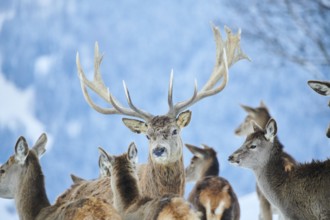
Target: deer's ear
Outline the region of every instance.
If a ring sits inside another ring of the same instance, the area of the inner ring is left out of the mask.
[[[36,142],[34,146],[33,146],[31,150],[35,152],[38,157],[41,158],[41,156],[45,153],[46,149],[46,146],[45,148],[47,141],[47,135],[44,133],[43,133]]]
[[[198,146],[196,146],[189,144],[185,144],[185,145],[191,153],[195,155],[196,157],[200,158],[204,158],[205,150],[197,147]]]
[[[84,179],[73,174],[70,174],[70,176],[74,184],[75,184],[85,181]]]
[[[136,146],[134,142],[132,142],[129,146],[127,154],[128,159],[134,163],[137,163],[138,157],[137,159],[137,155],[138,151]]]
[[[176,120],[177,124],[180,128],[182,128],[186,126],[190,123],[192,112],[190,110],[186,110],[188,111],[185,111],[179,114],[179,115]]]
[[[266,108],[267,110],[267,107],[262,99],[260,102],[260,107]]]
[[[239,105],[243,108],[246,113],[251,114],[255,114],[256,113],[256,109],[252,107],[240,104],[242,105]]]
[[[29,152],[29,149],[26,141],[24,137],[22,135],[18,140],[15,147],[15,156],[16,162],[17,160],[19,164],[24,164],[26,159]]]
[[[109,167],[109,163],[107,162],[108,158],[106,158],[108,155],[107,156],[105,155],[100,154],[98,163],[99,165],[99,169],[100,177],[108,177],[106,176],[110,177],[111,175]]]
[[[315,91],[320,94],[325,96],[329,96],[330,94],[330,82],[322,81],[310,80],[309,82],[308,80],[308,85]]]
[[[142,121],[134,119],[123,118],[122,120],[123,122],[126,126],[127,127],[132,131],[139,134],[142,133],[142,134],[146,134],[148,127],[146,123]]]
[[[273,142],[275,137],[277,133],[277,126],[276,122],[272,117],[267,123],[267,124],[265,128],[265,137],[268,141]]]
[[[108,155],[108,154],[103,148],[99,147],[99,149],[98,147],[100,155],[99,158],[99,167],[105,167],[109,169],[109,171],[111,167],[114,162],[114,158],[112,156]]]

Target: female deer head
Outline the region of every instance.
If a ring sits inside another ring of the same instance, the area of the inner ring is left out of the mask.
[[[261,101],[260,106],[255,108],[245,105],[241,105],[241,107],[245,110],[248,115],[246,116],[244,120],[235,130],[235,134],[241,136],[245,136],[254,132],[253,131],[252,121],[256,122],[259,126],[263,128],[267,123],[271,116],[265,104]]]
[[[30,163],[38,163],[38,157],[41,157],[46,150],[45,145],[47,141],[47,138],[45,134],[42,134],[37,141],[33,148],[30,150],[24,137],[21,136],[17,141],[15,148],[15,154],[10,157],[6,163],[0,166],[0,197],[9,199],[13,199],[19,191],[19,189],[24,182],[24,176],[27,175],[26,171],[29,167]],[[41,172],[40,165],[35,168]]]
[[[252,169],[257,169],[267,163],[272,154],[270,153],[273,149],[273,145],[274,139],[277,133],[277,127],[276,123],[274,119],[270,119],[263,130],[258,124],[254,123],[253,124],[254,133],[248,135],[243,145],[230,156],[229,157],[229,161],[234,164],[244,167]]]
[[[203,148],[200,148],[196,146],[188,144],[184,144],[194,156],[192,158],[188,167],[187,166],[185,170],[186,176],[186,181],[196,181],[206,176],[218,176],[220,167],[217,157],[217,153],[216,152],[213,148],[206,146],[208,145],[203,145],[202,144]]]

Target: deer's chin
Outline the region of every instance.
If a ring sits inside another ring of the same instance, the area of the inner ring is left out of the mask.
[[[241,165],[241,160],[238,158],[229,158],[228,161],[233,165],[237,166],[241,166],[242,164]]]
[[[153,155],[153,161],[156,163],[160,164],[164,164],[168,163],[168,159],[167,154],[166,155],[158,156]]]

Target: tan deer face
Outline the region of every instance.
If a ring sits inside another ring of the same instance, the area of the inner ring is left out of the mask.
[[[185,111],[180,114],[177,118],[173,118],[168,116],[156,116],[148,123],[141,121],[133,119],[123,119],[124,124],[131,130],[136,133],[140,133],[145,134],[149,141],[149,156],[154,162],[162,164],[175,162],[179,160],[182,156],[182,151],[183,145],[182,140],[180,135],[181,129],[189,124],[191,117],[191,111]]]
[[[240,106],[248,113],[243,122],[235,129],[235,134],[239,136],[245,136],[254,132],[252,122],[253,121],[259,125],[260,127],[264,128],[268,121],[271,117],[269,113],[267,108],[263,102],[261,102],[259,107],[254,108],[249,106],[243,105]]]
[[[10,157],[6,163],[0,166],[0,198],[13,199],[17,190],[20,181],[24,175],[24,170],[26,166],[26,159],[30,153],[35,154],[40,157],[45,151],[45,146],[47,139],[45,134],[42,134],[38,140],[33,148],[30,151],[24,137],[20,137],[17,142],[15,146],[15,154]]]
[[[270,119],[267,124],[265,130],[256,124],[253,125],[254,129],[254,133],[248,135],[245,141],[242,146],[238,149],[231,155],[229,156],[228,160],[235,165],[243,167],[252,169],[256,169],[264,165],[268,160],[271,156],[271,151],[273,144],[273,142],[277,132],[277,128],[276,123],[274,119]]]
[[[18,180],[20,175],[22,175],[22,166],[15,160],[15,156],[11,156],[6,163],[1,166],[0,169],[0,197],[3,198],[9,199],[13,199],[16,191]]]

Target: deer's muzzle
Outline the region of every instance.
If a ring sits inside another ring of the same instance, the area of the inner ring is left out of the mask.
[[[164,156],[163,155],[165,152],[166,154],[166,150],[167,151],[165,147],[155,147],[157,148],[153,149],[153,154],[158,157]]]

